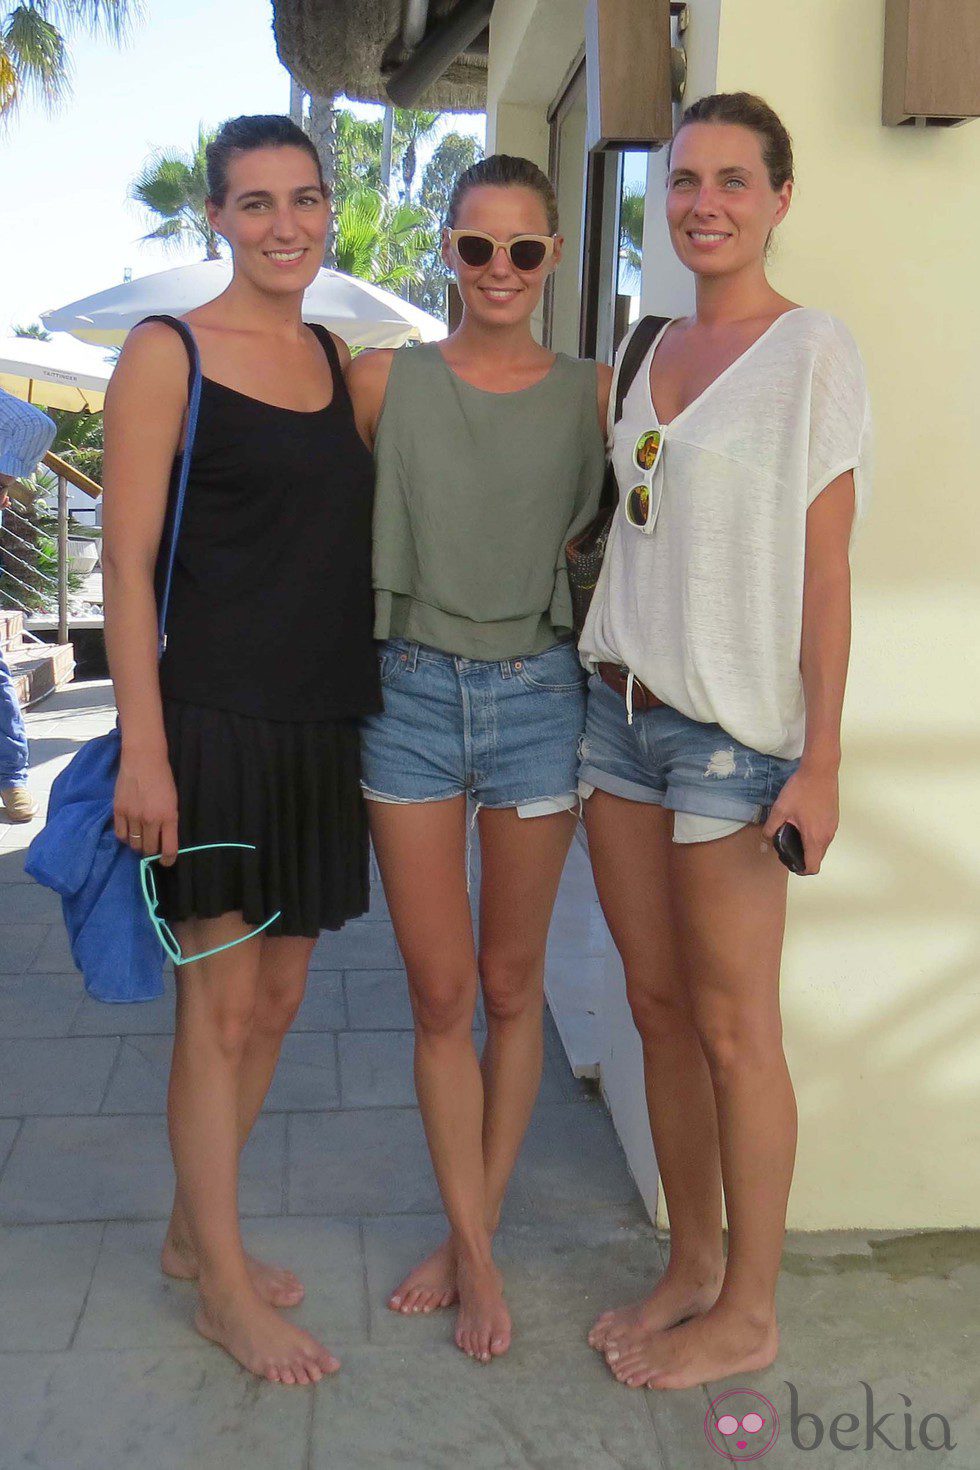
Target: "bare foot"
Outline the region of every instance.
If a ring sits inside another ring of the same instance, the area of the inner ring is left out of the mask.
[[[603,1352],[614,1343],[621,1351],[653,1333],[668,1329],[691,1317],[702,1315],[713,1307],[720,1292],[724,1271],[723,1262],[715,1270],[695,1275],[669,1268],[650,1296],[621,1308],[605,1312],[597,1319],[588,1335],[588,1342],[595,1350]]]
[[[502,1294],[502,1275],[493,1262],[479,1263],[457,1257],[457,1280],[460,1304],[455,1333],[455,1342],[462,1352],[483,1363],[489,1363],[492,1357],[505,1354],[511,1343],[511,1318]]]
[[[717,1306],[705,1314],[666,1331],[652,1333],[622,1351],[611,1345],[606,1351],[606,1360],[618,1381],[632,1388],[683,1389],[769,1367],[777,1356],[779,1338],[775,1318],[757,1319]]]
[[[246,1263],[250,1280],[259,1297],[270,1306],[279,1308],[296,1306],[304,1299],[305,1289],[298,1277],[291,1271],[262,1261],[246,1254]],[[161,1269],[168,1277],[181,1280],[197,1280],[199,1273],[197,1258],[190,1241],[170,1224],[161,1252]]]
[[[390,1296],[387,1304],[391,1310],[404,1314],[427,1313],[450,1306],[458,1299],[455,1256],[451,1239],[447,1239],[407,1276]]]
[[[241,1292],[202,1298],[194,1319],[197,1332],[220,1346],[241,1365],[257,1376],[286,1386],[317,1384],[324,1375],[336,1372],[340,1366],[338,1360],[310,1334],[287,1322],[254,1292],[247,1289]]]

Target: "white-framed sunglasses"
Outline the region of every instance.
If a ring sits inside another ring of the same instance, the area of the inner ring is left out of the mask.
[[[545,261],[553,256],[558,237],[533,234],[518,235],[509,241],[501,241],[489,234],[478,230],[455,228],[447,231],[449,243],[456,252],[463,264],[471,268],[484,268],[491,263],[499,249],[505,250],[512,265],[517,272],[530,274],[541,268]]]
[[[658,516],[662,494],[662,485],[654,483],[655,472],[661,460],[664,446],[664,433],[662,428],[652,428],[643,432],[636,441],[632,456],[635,469],[644,476],[643,481],[636,484],[624,496],[624,514],[629,524],[646,533],[652,532]]]

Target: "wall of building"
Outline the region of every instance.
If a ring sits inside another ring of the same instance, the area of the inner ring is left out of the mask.
[[[773,283],[793,299],[830,310],[848,323],[862,348],[871,382],[876,428],[875,502],[855,551],[854,653],[846,712],[841,833],[818,882],[794,880],[784,973],[787,1047],[799,1094],[802,1134],[790,1218],[807,1227],[871,1226],[946,1227],[980,1224],[977,1160],[980,1137],[980,841],[980,749],[976,675],[980,622],[978,455],[980,300],[973,243],[980,232],[980,121],[956,129],[887,129],[880,122],[884,0],[794,0],[791,20],[784,0],[723,0],[718,51],[717,88],[757,90],[782,114],[794,138],[799,186],[773,260]]]
[[[980,301],[973,262],[980,223],[980,122],[950,130],[887,130],[880,123],[883,0],[691,0],[689,99],[713,89],[759,91],[781,112],[795,139],[799,187],[772,261],[773,284],[795,300],[832,310],[856,333],[868,367],[876,418],[875,502],[855,548],[855,648],[845,719],[841,831],[819,881],[793,880],[784,968],[786,1042],[800,1101],[800,1150],[789,1221],[796,1228],[932,1228],[980,1225],[976,1162],[980,1130],[980,930],[977,895],[980,890],[980,738],[976,710],[976,649],[980,641],[980,512],[977,495]],[[492,27],[490,133],[498,145],[547,160],[545,110],[582,40],[584,5],[575,0],[497,0]],[[607,1094],[649,1203],[655,1175],[643,1134],[637,1051],[623,1003],[621,970],[610,954],[599,1038]],[[691,283],[676,269],[662,225],[663,155],[651,155],[644,249],[644,309],[677,313],[691,309]]]

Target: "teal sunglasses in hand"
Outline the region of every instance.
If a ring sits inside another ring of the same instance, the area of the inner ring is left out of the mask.
[[[217,954],[243,943],[256,936],[276,921],[281,915],[281,909],[249,933],[229,942],[192,956],[184,956],[179,943],[171,928],[158,912],[158,897],[152,864],[160,861],[161,854],[143,857],[140,861],[140,884],[151,921],[162,946],[175,965],[185,965]],[[177,856],[207,851],[233,849],[256,852],[256,845],[240,843],[215,843],[178,849]]]

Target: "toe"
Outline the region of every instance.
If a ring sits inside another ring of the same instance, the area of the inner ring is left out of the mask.
[[[294,1386],[296,1381],[295,1375],[291,1367],[281,1367],[279,1371],[279,1382],[288,1386]]]

